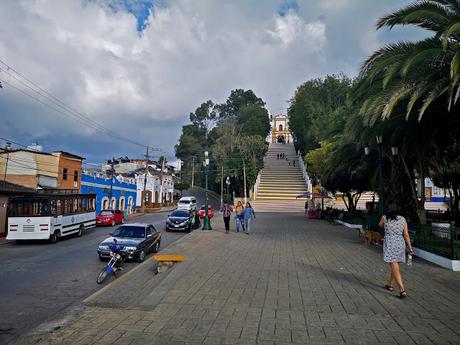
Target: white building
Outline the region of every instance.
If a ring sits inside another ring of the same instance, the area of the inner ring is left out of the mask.
[[[162,204],[170,204],[173,202],[174,184],[173,176],[166,173],[161,174],[161,172],[153,171],[150,168],[147,174],[147,179],[145,179],[145,173],[139,173],[135,175],[135,179],[137,187],[137,191],[136,206],[141,207],[142,205],[142,194],[145,185],[146,194],[145,197],[145,205],[148,207],[156,207]]]

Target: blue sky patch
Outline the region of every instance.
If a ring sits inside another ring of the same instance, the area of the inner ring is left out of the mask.
[[[121,11],[125,11],[135,16],[137,20],[137,28],[138,32],[142,32],[148,25],[148,18],[152,9],[160,4],[163,0],[103,0],[102,2],[106,4],[109,8],[115,12]],[[99,1],[97,0],[85,0],[90,2],[93,1]]]
[[[278,6],[278,12],[279,16],[283,17],[291,11],[294,12],[298,12],[299,10],[299,6],[297,2],[295,1],[285,1]]]

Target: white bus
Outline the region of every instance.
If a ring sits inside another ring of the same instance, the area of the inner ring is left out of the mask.
[[[91,228],[96,226],[95,203],[95,194],[42,194],[38,193],[32,195],[19,197],[10,199],[8,206],[8,229],[7,240],[48,240],[52,243],[56,243],[60,237],[76,234],[81,237],[83,230]]]

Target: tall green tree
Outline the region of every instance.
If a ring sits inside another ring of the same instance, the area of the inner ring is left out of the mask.
[[[310,80],[298,87],[293,98],[290,100],[290,104],[288,109],[289,125],[295,139],[296,148],[304,154],[313,149],[319,147],[320,140],[326,140],[331,136],[333,132],[341,128],[340,125],[343,121],[339,118],[344,114],[337,110],[346,105],[348,95],[351,85],[351,80],[343,75],[329,75],[322,79],[318,79]]]

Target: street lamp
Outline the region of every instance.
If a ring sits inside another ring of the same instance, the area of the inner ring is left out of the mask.
[[[205,151],[205,159],[204,163],[205,167],[205,216],[202,230],[212,230],[210,222],[208,208],[209,208],[208,203],[208,179],[209,159],[209,155],[208,151]]]
[[[229,190],[230,182],[230,178],[231,177],[227,176],[226,180],[227,190],[227,194],[226,192],[227,198],[228,199],[229,197]],[[227,200],[228,202],[231,200]]]

